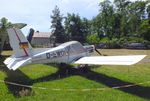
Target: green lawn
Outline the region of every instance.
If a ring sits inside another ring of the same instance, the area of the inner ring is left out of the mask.
[[[0,100],[3,101],[16,101],[14,100],[21,101],[63,101],[150,101],[150,82],[146,82],[150,80],[150,50],[134,50],[118,49],[120,50],[112,49],[104,49],[100,50],[103,54],[108,55],[113,55],[140,54],[144,54],[149,55],[143,60],[138,64],[131,66],[93,66],[89,69],[84,69],[78,70],[70,67],[73,66],[68,66],[62,69],[60,66],[52,65],[46,65],[42,64],[30,65],[23,67],[16,71],[9,71],[2,63],[3,60],[1,60],[0,69],[0,81],[7,81],[32,86],[33,88],[22,87],[18,86],[10,85],[9,84],[0,82]],[[113,89],[112,87],[120,86],[125,85],[135,85],[133,84],[137,85],[133,87]],[[5,56],[12,54],[9,50],[2,53]],[[40,87],[46,88],[44,89],[38,87]],[[96,53],[93,55],[97,55]]]

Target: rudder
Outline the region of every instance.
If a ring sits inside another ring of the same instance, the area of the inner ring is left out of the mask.
[[[32,55],[32,48],[30,44],[27,40],[25,36],[23,34],[20,29],[14,28],[9,28],[11,29],[7,29],[8,34],[9,38],[10,45],[13,50],[15,54],[13,55],[16,57],[21,57],[28,56]]]

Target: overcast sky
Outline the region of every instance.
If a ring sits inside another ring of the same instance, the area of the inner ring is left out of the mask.
[[[5,17],[9,19],[12,23],[25,23],[29,25],[25,28],[22,30],[26,33],[28,32],[29,28],[33,28],[42,32],[46,32],[50,31],[50,27],[51,23],[50,14],[51,16],[52,12],[56,4],[60,9],[62,15],[63,14],[65,16],[67,12],[72,13],[78,14],[82,17],[86,17],[86,18],[90,19],[98,14],[99,7],[98,6],[99,2],[104,1],[102,0],[11,0],[0,0],[0,18]]]

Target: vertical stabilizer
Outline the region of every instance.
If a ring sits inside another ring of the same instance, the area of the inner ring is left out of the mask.
[[[9,38],[10,45],[13,50],[15,54],[13,55],[16,57],[23,57],[32,55],[32,48],[30,44],[24,35],[21,31],[20,29],[14,28],[9,28],[11,29],[7,29],[8,34]]]

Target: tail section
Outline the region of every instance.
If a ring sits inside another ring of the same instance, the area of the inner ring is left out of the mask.
[[[20,29],[14,28],[9,28],[11,29],[7,29],[8,34],[11,48],[12,48],[15,54],[13,55],[17,58],[20,57],[24,57],[32,55],[32,48],[30,44],[26,38],[23,34]]]
[[[31,63],[31,59],[32,58],[28,57],[17,58],[13,56],[9,57],[4,61],[4,63],[10,70],[15,70],[22,66],[26,65]]]
[[[9,28],[11,29],[7,29],[8,34],[9,38],[10,45],[14,52],[14,53],[11,57],[7,58],[4,62],[6,66],[10,69],[15,70],[21,66],[23,66],[31,63],[31,57],[30,57],[32,54],[32,48],[31,46],[24,35],[23,34],[20,29],[14,28]]]

